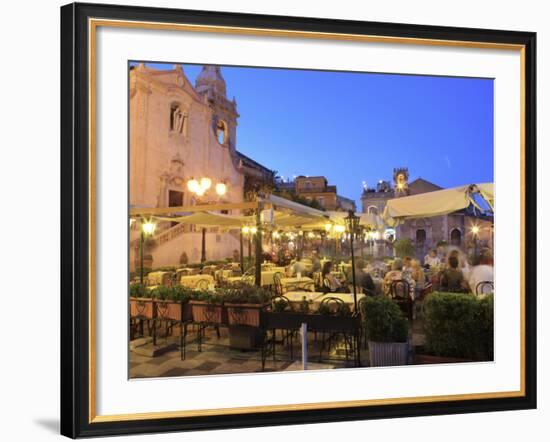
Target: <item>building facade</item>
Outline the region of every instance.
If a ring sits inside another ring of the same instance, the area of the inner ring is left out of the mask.
[[[328,184],[327,178],[323,176],[297,176],[294,181],[294,192],[300,197],[304,198],[309,201],[315,200],[322,207],[326,210],[336,211],[341,210],[356,210],[354,201],[348,198],[338,195],[337,190],[337,186]]]
[[[129,163],[130,173],[129,194],[131,207],[166,207],[185,206],[208,202],[233,203],[243,202],[246,180],[260,173],[268,174],[267,169],[236,152],[238,115],[236,100],[227,98],[226,85],[218,66],[204,66],[194,85],[189,82],[181,66],[175,65],[171,70],[158,70],[140,64],[130,68],[129,76],[130,80],[130,146]],[[147,252],[153,259],[153,267],[179,264],[185,254],[188,262],[199,262],[201,249],[201,233],[192,227],[165,222],[158,224],[155,236]],[[239,248],[238,235],[221,235],[214,229],[208,229],[206,243],[207,260],[230,257]],[[203,177],[211,178],[213,184],[222,183],[226,185],[226,193],[220,197],[214,191],[200,198],[187,190],[187,181]],[[131,268],[135,263],[138,225],[131,230]]]
[[[429,249],[437,247],[438,243],[445,242],[459,247],[465,251],[472,253],[477,248],[487,246],[492,247],[493,229],[492,219],[480,215],[468,210],[464,210],[447,215],[407,220],[395,229],[395,239],[406,238],[410,239],[415,248],[417,257],[421,259],[425,256]],[[421,194],[443,189],[441,187],[422,178],[417,178],[409,183],[409,172],[407,168],[396,168],[393,172],[393,182],[380,181],[375,189],[364,188],[361,198],[363,212],[382,214],[388,200],[405,196]]]

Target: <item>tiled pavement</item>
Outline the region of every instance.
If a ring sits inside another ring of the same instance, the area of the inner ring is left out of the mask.
[[[227,329],[220,328],[220,339],[213,328],[208,328],[203,342],[202,351],[198,352],[195,336],[192,332],[188,337],[185,360],[180,360],[180,352],[179,348],[156,357],[147,357],[130,350],[130,378],[136,378],[224,374],[261,372],[261,352],[257,350],[246,351],[242,350],[230,349]],[[319,363],[319,344],[314,341],[314,335],[310,334],[308,342],[308,369],[324,369],[343,368],[353,366],[352,356],[347,362],[342,347],[337,345],[331,351],[329,355],[324,351],[323,360]],[[277,349],[275,362],[271,355],[266,359],[265,372],[302,370],[301,357],[301,351],[299,339],[295,339],[293,349],[293,360],[291,360],[288,349],[279,344]],[[168,343],[179,343],[179,337],[158,338],[157,345],[162,346]],[[367,358],[366,351],[362,351],[362,365],[367,365]],[[150,348],[153,344],[147,344]]]

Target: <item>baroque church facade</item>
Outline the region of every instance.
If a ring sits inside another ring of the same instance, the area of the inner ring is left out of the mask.
[[[269,178],[271,171],[247,157],[237,152],[237,121],[239,117],[236,100],[227,98],[226,84],[218,66],[204,66],[196,79],[195,85],[191,84],[180,65],[175,65],[171,70],[158,70],[140,64],[129,69],[129,100],[130,136],[129,170],[130,174],[129,195],[131,207],[170,207],[198,204],[197,196],[188,191],[187,182],[191,179],[210,178],[213,183],[224,183],[227,191],[221,198],[214,193],[205,195],[201,202],[237,203],[243,201],[246,180]],[[148,253],[153,260],[153,267],[180,264],[184,251],[189,262],[200,261],[201,234],[191,226],[163,222],[158,224],[153,244]],[[238,235],[221,235],[214,229],[208,229],[206,241],[207,260],[216,260],[231,256],[239,248]],[[131,269],[136,264],[138,236],[138,226],[134,225],[130,237],[130,255]]]

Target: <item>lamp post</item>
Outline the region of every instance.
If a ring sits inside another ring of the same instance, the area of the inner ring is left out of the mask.
[[[146,236],[150,236],[154,234],[156,228],[156,224],[151,221],[146,221],[142,219],[140,229],[140,285],[143,286],[144,284],[143,256],[144,246],[144,241]]]
[[[188,180],[187,185],[188,190],[195,195],[198,201],[202,201],[202,199],[212,187],[212,180],[206,176],[199,179],[193,179]],[[201,264],[204,264],[206,260],[206,228],[202,227],[201,250]],[[227,185],[222,182],[218,182],[214,187],[216,195],[221,198],[227,191]],[[209,201],[204,202],[208,205]]]
[[[358,310],[357,302],[356,283],[355,265],[354,256],[354,236],[357,231],[359,227],[359,223],[360,217],[356,216],[353,210],[349,210],[348,215],[345,219],[348,232],[350,236],[351,259],[352,261],[352,278],[354,301],[354,308],[356,313]]]
[[[474,246],[474,254],[477,258],[478,252],[478,242],[479,226],[475,225],[474,224],[471,228],[471,232],[473,236]]]

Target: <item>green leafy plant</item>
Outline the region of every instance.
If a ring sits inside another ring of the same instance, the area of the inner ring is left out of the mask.
[[[223,304],[224,298],[222,291],[198,290],[194,290],[191,296],[191,300],[203,302],[210,304],[214,304],[218,305]]]
[[[132,283],[129,287],[129,291],[130,297],[137,298],[151,298],[151,291],[146,287],[145,286],[138,283]]]
[[[239,283],[228,286],[223,289],[223,298],[226,303],[239,304],[260,304],[260,305],[268,303],[271,298],[271,293],[263,288],[244,283]]]
[[[397,257],[402,258],[414,255],[415,250],[413,245],[410,239],[406,238],[401,238],[396,240],[393,245],[395,253]]]
[[[493,305],[494,299],[492,294],[483,298],[479,298],[471,294],[437,292],[429,295],[424,302],[424,329],[426,337],[426,349],[429,353],[440,356],[462,358],[477,360],[493,360],[493,336],[494,326]]]
[[[193,291],[191,289],[181,286],[174,286],[170,287],[162,286],[158,286],[151,290],[151,297],[159,300],[163,300],[177,302],[187,302],[191,299],[193,295]]]
[[[362,316],[365,322],[366,336],[368,340],[378,342],[406,342],[408,338],[409,326],[408,322],[398,305],[389,298],[381,296],[375,297],[367,297],[361,304]]]

